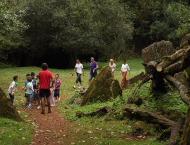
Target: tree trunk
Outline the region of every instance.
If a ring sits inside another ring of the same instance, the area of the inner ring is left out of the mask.
[[[179,118],[179,119],[177,123],[177,125],[176,123],[173,127],[172,125],[170,139],[168,145],[176,145],[179,141],[180,143],[180,136],[179,132],[180,134],[180,129],[181,129],[185,121],[185,120],[184,116],[183,118]]]
[[[160,63],[156,66],[156,70],[159,72],[161,72],[167,67],[174,63],[182,58],[185,52],[185,49],[181,49],[179,50],[175,53],[173,55],[164,57],[162,58],[162,62]]]
[[[86,117],[90,116],[93,117],[91,116],[95,116],[100,113],[105,114],[109,112],[109,106],[105,106],[105,107],[99,109],[90,113],[84,114],[83,112],[79,111],[76,112],[76,116],[79,118],[83,116],[88,116]]]
[[[189,140],[190,134],[190,106],[189,106],[187,114],[185,120],[186,118],[185,122],[185,126],[181,140],[181,143],[179,144],[184,145],[190,145],[190,138]]]
[[[177,80],[171,76],[170,75],[166,75],[165,78],[165,79],[176,87],[180,93],[181,98],[185,104],[186,103],[188,106],[190,104],[190,100],[188,92],[188,88],[182,84]]]
[[[145,110],[136,108],[137,107],[127,106],[123,109],[126,111],[132,114],[132,116],[134,116],[140,118],[140,119],[145,120],[152,123],[159,124],[161,126],[166,129],[167,128],[171,127],[177,123],[164,117],[160,115],[154,114],[156,113],[149,112]]]
[[[164,73],[167,74],[169,74],[173,76],[174,74],[182,71],[186,69],[190,64],[190,47],[185,51],[184,55],[183,60],[182,60],[171,65],[164,69]]]

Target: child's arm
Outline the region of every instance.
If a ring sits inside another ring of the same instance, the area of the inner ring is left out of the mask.
[[[13,97],[13,89],[11,87],[11,94]]]
[[[15,89],[17,93],[18,91],[17,87],[16,89]]]
[[[29,88],[33,93],[34,91],[30,86]]]
[[[60,83],[54,88],[56,88],[62,84]]]
[[[26,86],[23,86],[22,89],[23,91]]]

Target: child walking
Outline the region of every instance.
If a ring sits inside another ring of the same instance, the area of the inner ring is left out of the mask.
[[[27,100],[26,107],[26,109],[31,109],[31,103],[30,105],[31,100],[31,96],[34,91],[33,89],[32,78],[31,77],[27,77],[27,80],[28,82],[26,86],[26,91],[25,96]]]
[[[55,79],[53,78],[50,84],[50,102],[51,106],[55,106],[54,96],[55,84]]]
[[[55,77],[55,87],[54,96],[56,99],[56,101],[54,102],[60,101],[59,93],[60,91],[61,80],[59,78],[59,74],[56,74]]]
[[[15,89],[18,93],[18,90],[16,89],[18,80],[18,76],[14,76],[13,79],[13,81],[9,87],[8,91],[11,101],[12,105],[14,101],[14,93]]]

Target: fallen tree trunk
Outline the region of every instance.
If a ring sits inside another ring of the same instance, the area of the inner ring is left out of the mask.
[[[179,118],[178,123],[177,121],[177,125],[176,123],[173,127],[172,125],[170,138],[168,145],[176,145],[179,141],[180,143],[180,130],[182,127],[185,121],[185,120],[184,116],[183,118]]]
[[[160,63],[156,66],[156,70],[159,72],[161,72],[167,67],[174,63],[182,58],[185,52],[185,49],[181,49],[179,50],[172,55],[171,56],[167,56],[162,58],[162,62]]]
[[[190,100],[188,92],[188,88],[184,85],[182,84],[177,80],[171,76],[170,75],[166,75],[165,78],[165,79],[176,87],[180,93],[181,98],[185,104],[186,103],[188,106],[190,104]]]
[[[109,112],[109,106],[105,106],[105,107],[99,109],[95,111],[85,114],[83,112],[79,111],[76,112],[76,116],[79,118],[83,116],[88,116],[86,117],[90,116],[93,117],[91,116],[95,116],[100,113],[105,114]]]
[[[158,124],[164,128],[166,129],[167,128],[171,127],[177,123],[164,117],[160,115],[154,114],[156,113],[149,112],[145,110],[130,106],[126,106],[124,109],[124,111],[126,111],[132,114],[132,116],[138,117],[149,122]]]
[[[174,74],[182,71],[186,69],[190,64],[190,46],[185,52],[185,54],[182,61],[177,62],[171,65],[164,69],[164,73],[167,74],[169,74],[173,76]]]

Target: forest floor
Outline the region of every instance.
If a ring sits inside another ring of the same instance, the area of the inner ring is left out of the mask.
[[[46,109],[46,114],[44,115],[41,114],[41,110],[36,110],[37,106],[33,106],[31,110],[26,110],[24,105],[25,103],[24,92],[19,89],[19,93],[15,93],[15,99],[14,104],[20,114],[26,123],[19,125],[23,127],[19,129],[16,124],[11,126],[13,128],[6,128],[0,126],[0,142],[4,142],[2,145],[7,144],[5,141],[9,141],[9,144],[14,144],[15,140],[19,140],[17,144],[37,144],[41,145],[48,144],[61,144],[65,145],[70,144],[77,144],[93,145],[98,144],[113,145],[117,144],[118,145],[128,144],[129,145],[147,145],[149,144],[162,145],[165,143],[152,143],[153,137],[149,136],[141,135],[131,135],[131,126],[136,122],[124,120],[119,120],[105,121],[105,117],[99,118],[95,117],[91,118],[84,117],[80,119],[76,118],[75,115],[76,111],[79,110],[86,112],[90,111],[102,106],[110,104],[114,102],[107,102],[100,104],[94,104],[83,107],[70,105],[68,110],[64,108],[67,106],[67,100],[74,94],[74,89],[72,88],[75,82],[76,77],[71,76],[72,70],[49,69],[54,75],[58,73],[62,81],[61,90],[61,102],[56,103],[56,107],[52,107],[52,113],[47,113],[47,106]],[[41,69],[37,67],[28,67],[18,68],[10,68],[0,69],[0,87],[7,93],[8,85],[12,82],[12,78],[15,74],[19,76],[18,88],[22,88],[24,84],[25,80],[25,76],[27,73],[34,72],[37,74]],[[141,59],[134,60],[129,60],[128,63],[131,68],[131,75],[127,77],[128,79],[138,74],[144,70],[143,66],[141,66]],[[89,64],[84,64],[85,72],[85,77],[82,76],[83,86],[87,87],[88,85]],[[123,78],[119,74],[121,62],[116,62],[117,68],[115,76],[119,81]],[[4,126],[8,124],[14,124],[9,120],[2,120],[0,117],[0,123],[3,122]],[[12,135],[12,130],[16,130],[14,129],[19,130],[17,134]],[[107,64],[105,63],[99,63],[100,68]],[[5,135],[1,137],[2,129]]]

